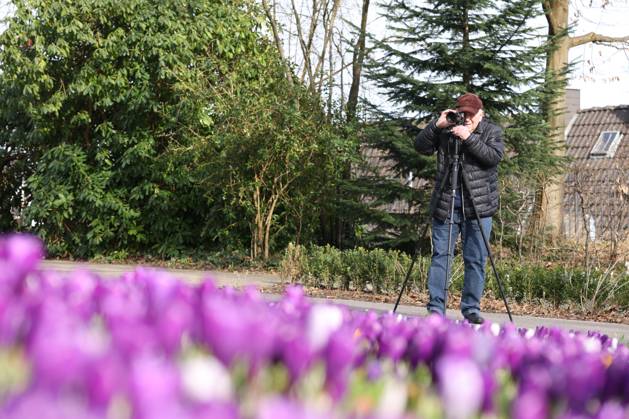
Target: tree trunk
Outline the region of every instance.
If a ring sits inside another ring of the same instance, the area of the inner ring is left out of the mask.
[[[564,86],[566,82],[566,71],[568,63],[568,55],[570,39],[567,35],[556,39],[556,47],[550,51],[547,60],[546,74],[549,79],[558,79],[562,85],[560,92],[548,105],[547,114],[550,128],[551,142],[555,148],[555,156],[564,157],[566,152],[564,131],[565,127],[564,117],[566,102]],[[536,231],[548,231],[553,239],[558,238],[561,231],[562,219],[563,183],[563,176],[561,174],[549,179],[543,179],[543,185],[538,194],[537,198],[538,212],[535,217]],[[548,26],[548,34],[549,38],[555,37],[567,30],[568,22],[568,0],[548,0],[543,3]]]
[[[564,187],[563,182],[563,175],[558,175],[547,180],[538,194],[538,207],[535,216],[538,231],[547,231],[554,240],[560,237],[562,225],[562,207]],[[589,33],[578,37],[562,36],[556,38],[556,47],[549,53],[547,61],[547,76],[556,78],[565,84],[568,61],[568,55],[570,48],[591,42],[600,43],[608,43],[627,42],[629,37],[610,37],[593,33]],[[566,105],[565,91],[562,87],[559,96],[548,105],[548,119],[551,131],[552,141],[557,156],[562,157],[566,156],[565,131],[565,122],[564,117]],[[555,37],[567,30],[569,14],[569,0],[541,0],[547,20],[549,37]]]
[[[278,195],[272,197],[265,219],[264,224],[264,233],[263,256],[265,261],[268,260],[270,252],[270,242],[271,228],[273,221],[273,217],[275,208],[279,199]]]
[[[370,0],[363,0],[361,23],[359,37],[353,54],[352,71],[352,82],[347,103],[347,120],[352,122],[355,118],[359,94],[359,89],[362,69],[365,53],[366,27]]]
[[[262,199],[260,187],[256,185],[253,195],[253,200],[256,212],[255,215],[253,229],[252,233],[251,254],[252,259],[257,259],[260,255],[263,248],[264,216],[263,217]]]

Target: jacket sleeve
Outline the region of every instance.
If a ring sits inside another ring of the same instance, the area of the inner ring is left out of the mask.
[[[492,125],[487,136],[487,140],[483,141],[480,134],[476,133],[471,134],[469,138],[463,142],[465,150],[467,153],[473,156],[482,164],[489,167],[496,166],[502,160],[504,152],[504,143],[502,138],[503,134],[502,129],[496,125]]]
[[[416,137],[414,145],[415,149],[420,153],[429,155],[435,153],[439,146],[439,137],[441,130],[436,125],[436,120],[432,120],[424,129],[422,129]]]

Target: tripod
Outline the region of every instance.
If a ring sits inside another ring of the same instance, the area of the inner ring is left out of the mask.
[[[499,291],[504,302],[510,322],[514,322],[507,302],[502,284],[495,266],[488,239],[482,227],[480,217],[477,210],[475,201],[468,184],[460,162],[460,141],[450,133],[449,145],[453,145],[453,152],[451,153],[451,165],[449,170],[451,191],[449,214],[448,240],[447,245],[448,252],[446,262],[446,271],[444,285],[444,307],[447,307],[448,285],[450,281],[450,268],[453,257],[452,238],[452,232],[454,224],[455,198],[459,185],[459,168],[461,170],[463,185],[468,192],[477,223],[488,255],[491,263],[492,269],[498,285]],[[393,312],[395,313],[419,253],[416,245],[412,259],[403,284],[394,307]],[[463,189],[461,189],[461,198],[463,201]],[[448,174],[446,173],[443,180],[445,182]],[[443,182],[440,188],[443,189]]]

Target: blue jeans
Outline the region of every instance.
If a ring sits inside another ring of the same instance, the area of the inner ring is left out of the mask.
[[[476,218],[463,220],[461,209],[456,209],[454,215],[454,221],[451,240],[452,254],[457,237],[461,233],[463,248],[464,270],[464,285],[460,308],[462,313],[466,315],[475,312],[480,313],[480,300],[484,291],[485,279],[485,268],[487,252]],[[448,241],[449,220],[443,221],[433,218],[432,227],[432,234],[433,250],[431,266],[428,275],[428,287],[430,298],[427,308],[430,311],[435,311],[445,315],[445,301],[446,266],[448,255],[447,247]],[[481,218],[482,227],[488,240],[491,231],[492,217]],[[452,273],[452,264],[449,271]]]

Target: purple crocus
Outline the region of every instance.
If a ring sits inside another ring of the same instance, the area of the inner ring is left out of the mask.
[[[537,391],[531,390],[533,391],[526,391],[518,395],[513,403],[511,414],[514,419],[534,419],[547,418],[549,411],[549,404],[546,396],[544,392]]]
[[[17,233],[6,236],[0,237],[0,259],[9,263],[13,269],[22,273],[34,270],[39,263],[43,258],[45,253],[43,245],[40,239],[30,234],[21,234]]]
[[[569,364],[579,367],[567,368],[567,375],[566,379],[569,384],[565,389],[565,393],[570,407],[574,412],[584,413],[589,401],[600,396],[604,385],[605,372],[603,364],[599,356],[592,354],[585,354],[585,355],[573,358]]]
[[[368,363],[366,367],[367,373],[367,379],[370,381],[375,381],[379,379],[382,375],[383,373],[382,363],[377,360],[372,360],[372,361]]]
[[[84,385],[84,373],[92,360],[103,355],[108,349],[107,338],[99,330],[89,328],[80,318],[74,315],[60,299],[52,295],[41,304],[32,320],[34,324],[27,351],[33,365],[35,384],[52,388],[61,388],[65,386]]]
[[[277,344],[281,360],[288,370],[291,384],[297,382],[308,369],[311,365],[314,358],[314,354],[309,344],[303,335],[290,326],[284,325],[279,329]]]
[[[321,413],[316,412],[312,409],[308,409],[296,401],[280,397],[272,397],[261,401],[256,419],[329,419],[335,417],[328,414],[325,415]]]
[[[19,419],[101,419],[105,417],[105,413],[98,411],[94,411],[89,408],[82,398],[72,394],[63,394],[59,395],[44,389],[30,390],[10,400],[2,406],[0,406],[0,417],[4,418]]]
[[[23,282],[27,273],[35,270],[37,266],[43,258],[45,254],[43,244],[37,237],[27,234],[12,234],[5,236],[0,236],[0,292],[5,288],[5,292],[11,290],[15,291],[24,286]]]
[[[447,355],[438,360],[436,368],[439,386],[439,390],[447,418],[452,419],[466,419],[477,415],[482,404],[483,398],[483,379],[478,367],[474,362],[467,358],[456,356]]]
[[[425,322],[419,326],[414,334],[410,337],[409,348],[408,350],[411,366],[415,367],[421,363],[431,364],[441,350],[441,346],[442,334],[435,328],[430,325],[426,322]]]
[[[626,419],[629,415],[629,407],[625,406],[624,408],[617,402],[608,402],[602,405],[595,417],[597,419]]]
[[[94,297],[99,279],[95,274],[87,270],[80,269],[73,272],[66,278],[62,284],[63,290],[63,297],[68,305],[85,320],[89,319],[92,315],[95,309],[95,301]]]
[[[204,340],[217,358],[227,365],[231,365],[234,360],[242,360],[249,363],[249,367],[255,370],[263,363],[267,361],[274,349],[274,339],[276,327],[276,317],[269,312],[269,308],[266,304],[250,302],[246,304],[241,302],[230,292],[228,296],[217,294],[206,297],[203,302],[201,317]]]
[[[344,328],[333,333],[330,337],[324,352],[326,371],[326,385],[329,393],[334,400],[339,400],[346,392],[349,375],[354,358],[356,354],[356,348],[354,339],[350,330]]]
[[[112,400],[116,395],[126,394],[128,390],[128,373],[126,363],[117,355],[115,351],[111,351],[93,362],[92,362],[86,372],[86,376],[87,386],[85,390],[88,398],[93,407],[103,410],[107,408]]]
[[[190,419],[237,419],[241,418],[238,406],[235,402],[212,402],[206,404],[190,408]]]
[[[178,297],[174,297],[166,307],[153,319],[159,341],[167,354],[174,354],[180,349],[183,337],[192,331],[194,319],[194,314],[192,306],[186,301]]]
[[[180,381],[178,371],[173,363],[164,357],[152,354],[144,354],[135,358],[131,366],[130,387],[130,397],[135,415],[133,417],[150,419],[161,418],[185,417],[180,398]]]

